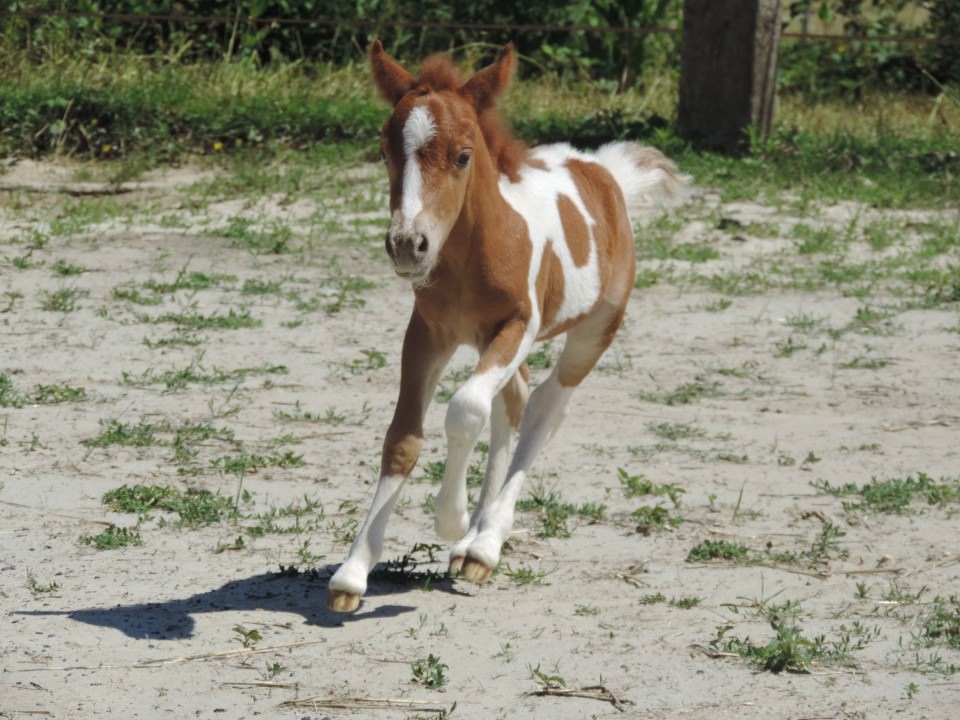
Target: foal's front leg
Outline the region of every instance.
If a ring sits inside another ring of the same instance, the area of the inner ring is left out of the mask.
[[[506,325],[483,351],[476,371],[451,399],[445,419],[445,427],[448,443],[448,453],[442,485],[436,499],[436,532],[442,539],[459,540],[467,533],[470,523],[467,505],[466,475],[470,455],[484,426],[490,418],[494,399],[515,376],[532,344],[532,336],[525,321],[517,319]],[[496,428],[497,434],[505,434],[504,440],[491,444],[499,463],[506,460],[500,457],[502,444],[509,443],[509,425],[505,428]],[[505,472],[500,467],[494,467],[495,474]],[[503,477],[496,480],[498,488]],[[525,401],[525,382],[522,393]]]
[[[328,606],[336,612],[351,612],[356,610],[367,586],[367,576],[381,555],[387,522],[404,483],[417,461],[423,442],[423,418],[443,368],[453,350],[436,341],[415,309],[405,335],[402,357],[400,391],[394,416],[384,442],[381,461],[380,477],[369,512],[352,545],[347,558],[330,580]]]

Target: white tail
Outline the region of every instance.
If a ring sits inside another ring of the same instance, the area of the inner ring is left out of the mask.
[[[660,202],[671,199],[689,182],[690,177],[679,173],[674,163],[655,148],[640,145],[633,142],[619,141],[604,145],[595,152],[595,159],[611,173],[623,192],[626,204],[629,208],[641,201],[652,202]]]

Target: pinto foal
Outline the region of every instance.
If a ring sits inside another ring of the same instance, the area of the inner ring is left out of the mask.
[[[449,570],[479,584],[487,580],[500,559],[501,547],[512,529],[515,504],[534,458],[559,425],[572,392],[594,366],[618,330],[635,277],[634,240],[625,204],[648,192],[669,191],[681,181],[672,163],[657,151],[630,143],[614,143],[593,154],[579,153],[566,144],[528,149],[505,131],[493,109],[495,98],[508,84],[516,59],[511,45],[506,46],[493,64],[461,83],[447,57],[428,57],[417,79],[386,54],[378,39],[368,53],[378,91],[395,109],[383,129],[381,146],[389,177],[391,218],[385,246],[397,274],[411,281],[416,299],[403,342],[399,399],[383,445],[379,482],[368,514],[344,562],[329,582],[329,608],[343,612],[355,611],[366,588],[368,574],[379,558],[389,515],[422,450],[424,414],[446,363],[459,345],[471,345],[480,352],[476,370],[451,399],[445,418],[448,452],[443,482],[436,498],[436,533],[453,542]],[[566,344],[550,377],[528,396],[526,358],[534,342],[566,333]],[[470,454],[486,422],[491,424],[487,474],[474,512],[468,513],[466,474]],[[520,430],[516,453],[509,458],[511,437]]]

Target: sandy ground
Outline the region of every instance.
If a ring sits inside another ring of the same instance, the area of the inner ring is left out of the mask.
[[[103,189],[96,181],[74,182],[75,169],[19,163],[0,177],[0,343],[0,370],[25,394],[41,383],[83,387],[85,399],[0,409],[0,718],[419,717],[496,718],[956,718],[960,680],[932,666],[960,665],[960,652],[915,643],[933,599],[960,592],[960,560],[956,508],[917,505],[903,515],[845,512],[839,498],[816,491],[815,480],[837,485],[912,475],[955,478],[960,462],[960,339],[956,304],[899,312],[888,321],[888,332],[802,335],[786,321],[804,313],[833,328],[847,327],[865,301],[827,289],[726,296],[666,281],[634,293],[622,334],[574,400],[571,415],[536,464],[535,483],[574,504],[605,504],[604,519],[569,518],[570,537],[541,537],[538,513],[522,512],[502,571],[485,587],[422,575],[446,566],[442,549],[409,580],[375,580],[358,613],[346,617],[326,611],[326,581],[348,549],[343,535],[371,497],[381,439],[397,392],[400,340],[412,297],[378,250],[383,210],[349,205],[362,192],[383,207],[378,169],[360,168],[333,198],[318,185],[302,195],[197,197],[197,171],[183,169],[150,177],[115,198],[125,211],[58,232],[53,222],[100,198],[69,196]],[[112,524],[133,528],[137,516],[113,512],[100,501],[106,491],[134,483],[203,489],[231,497],[248,491],[247,516],[311,500],[311,532],[250,534],[250,519],[179,528],[170,514],[152,513],[139,526],[143,545],[102,551],[80,541]],[[866,637],[865,645],[840,662],[814,662],[807,674],[755,672],[744,660],[710,651],[719,630],[764,644],[774,636],[762,606],[797,601],[805,637]],[[724,269],[791,243],[782,237],[733,237],[712,230],[706,216],[791,224],[790,211],[746,202],[719,208],[715,197],[700,190],[685,234],[717,244]],[[422,503],[435,490],[421,468],[442,458],[442,404],[428,415],[428,445],[392,524],[385,559],[401,557],[419,543],[437,543]],[[128,423],[203,422],[232,431],[234,441],[207,439],[191,463],[174,462],[169,431],[154,445],[88,447],[109,418]],[[845,533],[817,564],[686,562],[687,552],[706,539],[742,542],[755,552],[808,550],[828,522]],[[297,253],[254,254],[214,231],[235,216],[290,223]],[[172,325],[143,321],[166,312],[225,313],[243,308],[262,324],[246,329],[197,329],[198,346],[155,346],[175,334]],[[183,269],[236,276],[214,288],[168,293],[154,307],[117,299],[114,288],[174,279]],[[213,463],[240,446],[248,453],[294,452],[303,462],[265,467],[240,477]],[[617,474],[620,470],[685,489],[677,509],[662,497],[626,497]],[[194,382],[175,390],[149,379],[185,367],[253,371],[227,382]],[[359,276],[376,284],[334,312],[321,309],[335,272]],[[671,530],[638,533],[629,513],[658,503],[685,521]],[[439,690],[413,682],[411,665],[432,655],[447,667]],[[716,382],[714,396],[671,405],[656,400],[677,387]],[[44,293],[79,289],[72,312],[44,310]],[[843,226],[860,207],[819,208],[815,222]],[[534,668],[582,694],[539,695]],[[245,280],[280,282],[284,292],[242,294]],[[657,595],[701,601],[690,610],[651,600]],[[692,437],[666,440],[656,427],[693,428]],[[321,298],[320,310],[299,308],[288,293]],[[88,270],[75,276],[57,276],[57,259]],[[855,358],[884,359],[877,366],[845,368]],[[788,355],[777,351],[790,338],[807,346]],[[471,355],[463,352],[450,367],[469,367]],[[243,548],[214,552],[241,537]]]

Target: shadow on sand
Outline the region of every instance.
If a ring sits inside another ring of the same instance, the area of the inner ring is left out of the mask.
[[[366,619],[392,617],[417,610],[414,605],[386,604],[367,611],[362,604],[359,611],[351,614],[334,613],[326,608],[327,581],[337,566],[327,566],[307,573],[266,573],[230,582],[218,588],[185,598],[176,598],[161,602],[59,611],[21,611],[15,614],[27,616],[62,615],[87,624],[119,630],[131,638],[148,638],[158,640],[178,640],[193,637],[196,614],[233,610],[260,610],[302,614],[307,624],[331,628]],[[376,580],[372,577],[365,598],[392,595],[422,590],[423,583],[415,579]],[[431,590],[455,594],[464,594],[454,589],[452,580],[445,579],[430,584]]]

